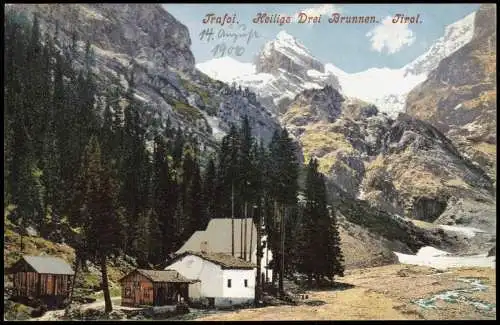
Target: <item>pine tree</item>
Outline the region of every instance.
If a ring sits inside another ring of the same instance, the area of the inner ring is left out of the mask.
[[[113,113],[111,109],[110,101],[109,96],[106,100],[105,106],[103,114],[103,122],[101,127],[100,138],[103,145],[103,153],[105,160],[109,161],[113,161],[113,142],[114,137],[113,122]]]
[[[148,267],[149,256],[151,244],[150,231],[151,229],[150,218],[149,214],[144,212],[140,212],[137,222],[137,226],[136,231],[134,235],[133,246],[133,250],[135,253],[139,267],[146,268]]]
[[[24,96],[25,102],[25,107],[27,114],[27,131],[33,138],[33,142],[34,158],[41,157],[44,138],[43,129],[44,101],[45,97],[48,92],[47,84],[44,78],[43,69],[44,62],[43,61],[41,41],[41,34],[38,15],[34,13],[33,23],[31,29],[31,35],[27,52],[28,72],[30,76],[30,82],[26,84],[27,88]]]
[[[182,161],[184,149],[185,140],[182,131],[178,129],[175,136],[174,144],[172,153],[173,161],[173,168],[176,169],[180,167]]]
[[[105,311],[109,313],[112,309],[112,305],[109,291],[106,260],[110,255],[117,254],[121,252],[124,233],[122,216],[118,213],[117,196],[118,189],[109,166],[104,165],[101,159],[101,151],[97,138],[93,136],[86,147],[83,160],[81,173],[85,182],[84,186],[83,205],[82,210],[85,221],[82,231],[85,245],[83,249],[90,258],[100,264],[102,273],[103,289],[105,300]]]
[[[325,257],[329,255],[328,248],[328,242],[330,226],[331,221],[327,206],[326,189],[323,175],[317,171],[317,167],[316,165],[315,180],[316,188],[315,213],[318,219],[316,226],[317,231],[324,230],[316,234],[319,240],[319,242],[316,248],[316,256],[321,256]],[[331,265],[326,257],[316,262],[315,276],[317,285],[319,286],[323,277],[328,274]]]
[[[189,230],[187,236],[191,236],[196,230],[203,230],[202,226],[205,221],[203,212],[205,204],[204,201],[202,189],[202,181],[200,169],[197,159],[195,159],[193,166],[193,174],[190,185],[189,190],[189,198],[191,201],[191,207],[192,209],[190,219],[190,225]]]
[[[284,258],[284,254],[286,237],[286,222],[289,212],[295,208],[298,188],[298,164],[293,143],[286,129],[276,130],[272,138],[269,146],[271,166],[270,172],[270,195],[274,201],[274,209],[273,213],[274,217],[268,227],[269,231],[268,235],[271,248],[273,252],[273,273],[275,277],[279,275],[279,292],[283,292],[283,283],[285,264],[289,264],[294,262]]]
[[[251,134],[251,128],[249,122],[248,117],[244,116],[240,130],[239,141],[237,164],[238,168],[238,173],[240,188],[240,196],[243,207],[243,214],[242,216],[245,220],[243,234],[243,259],[247,259],[248,247],[247,248],[248,238],[246,238],[247,228],[248,208],[253,200],[252,193],[254,179],[252,179],[252,172],[253,170],[251,153],[253,140]]]
[[[181,190],[179,194],[182,196],[182,202],[183,204],[181,217],[182,219],[182,232],[178,234],[182,242],[186,239],[195,231],[194,226],[195,222],[193,218],[194,211],[193,200],[194,195],[192,183],[196,168],[196,164],[193,155],[193,150],[189,145],[185,147],[184,154],[184,158],[182,164],[182,173],[180,186]]]
[[[222,140],[219,155],[217,171],[217,181],[216,185],[217,189],[216,194],[217,209],[216,216],[232,216],[232,205],[231,203],[233,179],[231,176],[230,163],[231,165],[231,155],[230,140],[228,136],[225,136]]]
[[[319,255],[317,253],[320,248],[321,243],[319,233],[317,233],[319,224],[318,205],[318,181],[318,164],[316,160],[311,158],[307,167],[305,191],[305,198],[306,202],[303,214],[301,231],[299,239],[300,254],[299,257],[298,270],[308,276],[309,285],[312,285],[312,278],[318,268],[317,265],[320,262],[316,259]]]
[[[298,246],[298,250],[300,253],[298,257],[297,269],[301,272],[308,275],[309,284],[311,285],[313,276],[316,280],[316,284],[319,286],[322,278],[326,276],[333,280],[334,275],[343,275],[343,256],[340,247],[340,238],[335,215],[328,210],[327,203],[327,194],[324,176],[318,170],[318,164],[316,159],[311,158],[307,167],[306,184],[305,192],[306,202],[303,213]]]
[[[166,258],[172,251],[172,237],[175,231],[174,222],[174,216],[176,200],[176,188],[170,168],[170,164],[167,156],[168,152],[164,140],[159,136],[155,138],[153,170],[153,210],[158,222],[162,238],[161,240],[162,246],[161,254],[162,258]]]
[[[331,214],[327,236],[327,253],[325,259],[327,266],[326,274],[333,282],[335,274],[342,277],[344,276],[344,257],[340,245],[340,236],[338,228],[337,219],[335,211],[331,211],[330,216]]]
[[[149,240],[150,238],[148,257],[148,261],[154,265],[159,264],[164,261],[166,256],[163,255],[163,243],[162,245],[163,237],[160,228],[160,224],[157,213],[151,208],[149,218]]]
[[[147,191],[148,158],[144,155],[146,154],[144,134],[141,123],[138,104],[134,99],[134,81],[132,76],[129,82],[129,88],[126,97],[128,101],[128,105],[125,110],[125,118],[123,130],[123,160],[121,163],[121,176],[123,180],[120,197],[127,214],[127,222],[130,228],[130,233],[137,234],[137,222],[139,214],[145,211],[148,204]],[[134,236],[130,236],[127,245],[131,245],[134,240]]]
[[[217,196],[217,186],[216,188],[217,177],[215,164],[213,159],[210,159],[207,166],[204,177],[203,186],[203,200],[205,205],[204,208],[203,221],[199,228],[204,229],[208,226],[208,224],[211,218],[215,218],[217,214],[216,208]]]

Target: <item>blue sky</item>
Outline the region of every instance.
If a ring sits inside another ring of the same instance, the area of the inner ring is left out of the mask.
[[[246,25],[246,32],[252,30],[259,35],[247,44],[242,37],[234,44],[244,46],[244,52],[239,56],[233,54],[232,57],[243,62],[251,62],[266,41],[274,39],[279,31],[284,30],[298,39],[310,50],[312,54],[325,63],[331,63],[349,73],[353,73],[376,67],[400,68],[425,52],[434,41],[443,35],[446,26],[466,16],[479,8],[479,4],[380,4],[376,5],[364,4],[248,4],[163,4],[166,9],[189,29],[192,42],[191,48],[198,63],[213,59],[213,48],[222,41],[216,37],[213,41],[200,40],[200,33],[207,28],[212,28],[216,34],[222,28],[225,32],[243,29],[242,25]],[[258,13],[278,14],[295,17],[300,11],[307,12],[309,16],[322,14],[321,22],[317,24],[299,24],[295,22],[288,24],[256,24],[252,22]],[[378,19],[376,24],[329,24],[327,20],[333,12],[338,12],[342,16],[374,16]],[[207,13],[214,13],[215,15],[236,14],[239,25],[206,25],[201,22]],[[393,24],[388,16],[392,17],[398,13],[410,16],[420,15],[421,24]],[[231,41],[226,41],[227,46],[231,45]]]

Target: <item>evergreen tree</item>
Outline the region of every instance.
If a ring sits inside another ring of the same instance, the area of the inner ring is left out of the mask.
[[[120,253],[122,248],[122,243],[124,236],[124,221],[122,217],[119,213],[117,197],[118,189],[111,172],[110,167],[102,163],[100,146],[96,137],[92,137],[86,147],[83,160],[81,173],[85,182],[84,189],[82,213],[85,220],[82,231],[84,239],[84,250],[87,255],[101,266],[103,290],[105,299],[105,311],[109,313],[112,309],[111,299],[109,291],[106,260],[109,256]]]
[[[170,165],[167,154],[167,149],[164,140],[159,136],[155,138],[153,171],[153,212],[157,219],[162,237],[161,241],[162,245],[161,255],[164,259],[172,250],[172,237],[175,231],[174,222],[174,216],[176,200],[176,190],[175,184],[172,178],[172,174],[170,170]]]
[[[192,235],[196,230],[203,230],[204,228],[202,227],[205,221],[203,212],[205,204],[204,201],[202,189],[202,181],[200,169],[196,158],[193,165],[193,174],[188,192],[189,198],[191,201],[191,208],[190,225],[189,230],[187,234],[188,237]]]
[[[182,169],[182,173],[180,186],[181,192],[178,194],[182,196],[182,204],[183,202],[182,212],[179,217],[182,218],[182,229],[179,234],[180,241],[183,241],[188,238],[195,230],[193,216],[194,212],[193,199],[194,196],[192,182],[195,174],[196,164],[193,156],[193,152],[190,146],[186,146],[185,149]]]
[[[230,172],[231,155],[230,148],[230,140],[228,136],[225,136],[222,140],[219,155],[217,172],[216,195],[216,206],[217,210],[216,215],[219,216],[231,216],[231,204],[232,188],[231,188],[233,179],[232,178]]]
[[[113,127],[113,113],[111,109],[110,101],[109,96],[106,100],[105,106],[103,114],[103,122],[101,127],[100,138],[103,145],[103,154],[106,161],[112,161],[113,157],[114,132]]]
[[[316,284],[320,285],[321,279],[326,276],[333,280],[334,275],[343,275],[343,257],[340,248],[340,238],[337,227],[335,215],[330,213],[327,206],[327,197],[324,176],[318,172],[318,164],[316,159],[311,158],[307,168],[305,197],[306,195],[306,202],[303,215],[300,235],[298,263],[297,267],[299,271],[308,275],[309,284],[312,284],[312,278],[316,278]]]
[[[138,217],[136,231],[133,237],[134,238],[132,242],[134,252],[137,257],[137,262],[140,268],[148,268],[149,255],[152,242],[151,243],[150,233],[151,227],[149,214],[145,212],[140,212]]]
[[[279,292],[283,292],[283,269],[289,268],[283,264],[295,262],[284,258],[284,254],[286,237],[286,222],[289,212],[295,208],[297,203],[298,180],[298,164],[293,143],[286,129],[276,130],[269,146],[271,167],[270,170],[270,194],[274,202],[274,207],[273,212],[274,218],[268,226],[269,232],[268,234],[270,246],[273,253],[273,262],[274,278],[279,275]]]
[[[149,218],[149,236],[150,242],[149,246],[148,259],[149,263],[154,264],[152,265],[157,265],[161,263],[165,260],[166,255],[163,255],[163,243],[162,245],[163,237],[160,228],[160,222],[156,213],[153,208],[152,210],[151,208]]]
[[[318,262],[317,257],[319,256],[318,252],[321,248],[320,234],[325,230],[318,229],[319,223],[319,213],[318,208],[319,204],[318,191],[318,162],[313,158],[311,158],[307,167],[305,191],[305,198],[306,202],[303,214],[302,227],[299,246],[300,250],[298,269],[302,273],[307,274],[309,285],[312,285],[312,279],[318,268]]]
[[[123,160],[121,164],[121,175],[123,182],[121,190],[121,201],[127,213],[127,222],[130,228],[130,233],[137,234],[137,221],[140,213],[146,210],[148,203],[148,185],[147,176],[149,168],[146,154],[144,134],[141,123],[138,104],[134,99],[134,81],[132,76],[129,82],[129,88],[126,97],[128,101],[128,105],[125,110],[125,118],[123,130]],[[135,238],[131,236],[128,241],[127,246],[131,246]]]
[[[326,274],[333,282],[335,274],[336,275],[343,277],[345,268],[344,261],[344,257],[340,245],[340,236],[338,228],[337,219],[335,211],[331,211],[331,221],[330,219],[327,235],[327,252],[325,258],[325,262],[327,266],[326,270]]]
[[[173,161],[173,168],[176,169],[180,167],[181,165],[182,159],[183,157],[185,140],[182,131],[178,129],[175,136],[174,144],[172,153]]]
[[[203,220],[200,226],[201,229],[205,229],[208,225],[210,219],[215,218],[217,214],[216,208],[217,196],[217,189],[216,185],[217,179],[216,168],[213,159],[210,159],[207,166],[204,177],[203,186],[203,200],[205,205],[204,208]]]

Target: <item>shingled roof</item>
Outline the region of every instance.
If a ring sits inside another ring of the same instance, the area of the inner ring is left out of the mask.
[[[19,264],[23,261],[29,265],[36,272],[40,274],[46,274],[69,275],[74,275],[75,273],[70,265],[60,258],[51,256],[23,256],[10,270],[10,272],[15,272]]]
[[[170,261],[170,264],[180,259],[185,256],[190,255],[194,255],[218,265],[220,265],[222,269],[252,269],[256,267],[253,263],[233,256],[229,254],[222,253],[206,252],[187,251],[175,257],[175,258]]]
[[[176,271],[174,270],[154,270],[140,269],[136,269],[119,280],[120,282],[127,277],[133,273],[137,272],[142,275],[149,279],[153,282],[167,282],[174,283],[172,282],[181,283],[192,283],[197,281],[186,278]]]

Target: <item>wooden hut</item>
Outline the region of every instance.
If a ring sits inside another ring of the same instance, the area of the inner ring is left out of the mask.
[[[71,287],[74,282],[74,277],[75,273],[69,264],[59,258],[51,256],[24,256],[19,260],[10,268],[6,271],[13,277],[14,298],[40,299],[50,305],[59,305],[69,298]]]
[[[188,285],[197,280],[191,280],[184,277],[176,271],[172,270],[154,270],[136,269],[119,280],[122,288],[122,293],[121,297],[123,306],[130,306],[151,305],[156,306],[171,305],[183,301],[189,302],[188,289]]]

